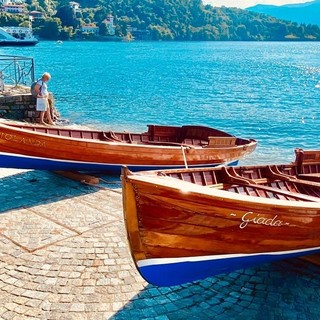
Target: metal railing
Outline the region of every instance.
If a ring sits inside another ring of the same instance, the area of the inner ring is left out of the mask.
[[[16,87],[20,85],[29,86],[34,80],[34,59],[29,57],[17,56],[4,55],[0,55],[0,91],[4,91],[4,85],[10,85]]]

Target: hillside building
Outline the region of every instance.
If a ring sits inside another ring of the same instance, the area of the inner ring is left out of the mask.
[[[13,4],[9,3],[11,4],[6,4],[2,5],[1,10],[3,12],[5,12],[15,14],[21,14],[25,12],[25,6],[21,4]]]
[[[84,34],[91,34],[98,35],[99,33],[99,27],[95,26],[97,25],[91,24],[87,24],[89,25],[82,25],[81,28],[81,32]]]
[[[76,2],[72,2],[74,1],[70,2],[69,3],[70,7],[75,11],[79,11],[80,9],[80,4]]]
[[[38,11],[34,10],[35,11],[30,11],[29,14],[30,17],[32,17],[32,19],[43,19],[45,16],[43,12]]]
[[[110,13],[103,22],[106,26],[107,32],[109,35],[115,35],[115,33],[114,18]]]

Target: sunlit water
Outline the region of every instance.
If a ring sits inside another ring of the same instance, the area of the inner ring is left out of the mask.
[[[294,148],[299,147],[311,149],[320,148],[318,131],[320,112],[320,43],[242,42],[135,42],[128,43],[110,42],[66,42],[59,44],[52,42],[42,41],[36,47],[18,48],[0,48],[0,54],[27,56],[35,59],[36,75],[40,76],[45,70],[53,74],[48,88],[55,93],[57,106],[63,117],[74,123],[105,129],[141,131],[145,130],[147,124],[164,124],[177,125],[192,124],[212,126],[225,130],[233,134],[257,139],[259,143],[257,151],[240,163],[252,164],[261,163],[280,163],[292,161],[294,157]]]

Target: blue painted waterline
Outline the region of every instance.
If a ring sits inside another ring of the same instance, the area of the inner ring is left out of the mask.
[[[24,155],[0,152],[0,167],[7,168],[29,169],[46,170],[62,170],[69,171],[67,170],[88,171],[100,171],[105,172],[111,174],[120,174],[122,166],[122,164],[115,164],[92,162],[77,161],[67,160],[63,160],[41,157],[28,156]],[[127,166],[130,170],[134,171],[153,170],[160,169],[179,168],[183,168],[183,166],[150,166],[132,165],[128,164]],[[217,166],[217,162],[213,164],[201,165],[188,166],[193,168],[200,167],[210,167]],[[235,161],[226,164],[231,165],[236,165],[239,161]]]
[[[240,269],[244,269],[261,264],[284,259],[297,257],[307,254],[312,254],[320,252],[320,247],[308,248],[300,250],[283,251],[251,254],[232,254],[208,256],[176,258],[138,260],[137,267],[142,277],[151,284],[159,286],[171,286],[178,285],[216,275],[231,272]]]

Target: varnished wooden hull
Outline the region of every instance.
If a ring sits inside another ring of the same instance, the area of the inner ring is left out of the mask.
[[[17,161],[23,157],[29,158],[24,163],[28,163],[29,168],[38,169],[63,170],[67,167],[74,170],[119,169],[120,165],[124,165],[141,170],[148,168],[157,168],[209,165],[214,165],[233,162],[252,152],[256,147],[256,141],[240,139],[242,144],[223,147],[207,146],[203,147],[199,145],[187,146],[182,143],[174,143],[159,141],[123,141],[113,140],[107,137],[103,140],[99,138],[103,132],[80,130],[70,130],[70,138],[66,129],[40,127],[32,126],[17,126],[0,124],[0,152],[8,154],[19,155],[21,157],[12,157],[11,167],[21,168],[22,162]],[[0,166],[10,163],[4,158],[0,158]],[[213,129],[203,127],[204,131]],[[46,162],[49,167],[44,167]],[[201,131],[202,127],[196,127]]]
[[[59,159],[42,157],[37,157],[20,154],[0,152],[0,167],[5,168],[31,169],[55,171],[57,170],[68,171],[72,170],[83,171],[98,171],[119,174],[121,170],[121,164],[115,163],[89,162],[84,161],[68,160]],[[160,165],[130,165],[130,169],[133,171],[147,170],[162,169],[175,168],[173,167],[181,168],[181,166],[167,165],[168,166]],[[228,165],[237,165],[237,161],[224,164]],[[203,165],[191,165],[190,167],[196,168],[197,166],[206,167]],[[207,165],[209,167],[213,165]]]
[[[123,170],[123,202],[128,238],[133,258],[140,273],[150,283],[161,286],[170,286],[200,279],[217,274],[232,271],[265,262],[291,257],[299,256],[320,251],[320,199],[316,197],[279,190],[280,197],[286,196],[288,200],[281,200],[273,197],[267,198],[241,194],[209,187],[147,172],[134,174]],[[313,184],[311,188],[320,190],[320,185]],[[261,190],[268,190],[272,188],[261,186]]]

